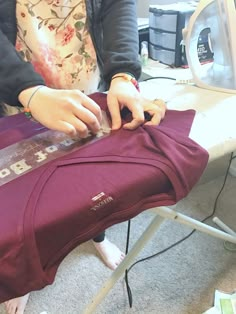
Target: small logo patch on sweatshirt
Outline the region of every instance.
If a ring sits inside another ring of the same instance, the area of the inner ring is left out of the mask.
[[[94,210],[95,211],[99,209],[112,202],[113,200],[113,198],[111,196],[107,195],[103,192],[100,192],[100,193],[96,195],[91,199],[94,203],[94,204],[90,209],[90,210]]]

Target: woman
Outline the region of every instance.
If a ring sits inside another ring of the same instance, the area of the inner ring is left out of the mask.
[[[165,106],[163,102],[155,103],[142,97],[137,89],[137,80],[140,76],[141,70],[138,53],[138,38],[135,0],[105,0],[101,1],[89,0],[17,0],[0,0],[0,102],[11,106],[24,108],[29,113],[38,121],[50,129],[61,131],[73,136],[77,134],[82,137],[86,137],[89,131],[96,133],[100,129],[101,111],[98,105],[87,96],[95,91],[108,91],[107,100],[112,120],[112,129],[117,131],[121,126],[120,110],[126,106],[131,112],[133,120],[122,127],[133,130],[143,123],[158,124],[164,116]],[[94,240],[95,246],[102,256],[106,264],[113,269],[122,261],[124,254],[114,245],[105,238],[105,234],[101,234]],[[23,313],[28,299],[28,295],[6,302],[7,313]],[[145,121],[144,112],[148,112],[151,117],[149,122]]]

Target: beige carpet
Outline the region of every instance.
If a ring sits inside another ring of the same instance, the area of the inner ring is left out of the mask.
[[[198,232],[195,232],[189,239],[156,258],[138,264],[129,272],[129,281],[133,296],[133,306],[130,310],[123,278],[118,282],[106,298],[97,309],[96,314],[122,314],[126,313],[145,314],[199,314],[212,306],[215,288],[229,292],[236,288],[236,253],[225,251],[223,241]],[[60,266],[54,284],[31,294],[25,314],[38,314],[45,310],[49,314],[82,314],[85,306],[103,283],[104,279],[110,275],[111,271],[105,267],[95,252],[94,248],[89,242],[82,245],[69,254]],[[215,180],[195,187],[188,197],[177,205],[177,209],[199,219],[203,219],[212,212],[214,201],[223,181],[223,176]],[[190,232],[189,228],[172,221],[166,221],[149,244],[145,248],[139,257],[144,257],[159,251],[180,239]],[[236,179],[230,177],[218,203],[217,216],[236,231],[236,206],[235,202],[236,184]],[[145,212],[132,220],[131,239],[131,245],[139,236],[152,218],[153,214]],[[127,222],[111,227],[107,232],[107,236],[124,250],[126,238]],[[5,313],[2,305],[0,305],[0,314]]]

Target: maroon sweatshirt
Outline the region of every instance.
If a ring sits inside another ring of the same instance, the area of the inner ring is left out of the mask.
[[[179,111],[167,110],[165,117],[159,126],[149,126],[143,125],[132,131],[122,129],[113,132],[108,136],[45,164],[0,186],[0,302],[40,289],[53,282],[59,264],[68,253],[78,245],[94,237],[110,226],[132,218],[148,208],[164,205],[173,205],[188,194],[199,179],[208,162],[208,152],[188,137],[195,114],[194,110]],[[46,131],[40,125],[29,120],[22,114],[0,119],[0,149],[6,147],[38,133]],[[97,93],[91,96],[103,109],[107,109],[106,104],[106,95]],[[4,170],[0,168],[0,173],[4,174]],[[128,114],[124,119],[130,119]]]

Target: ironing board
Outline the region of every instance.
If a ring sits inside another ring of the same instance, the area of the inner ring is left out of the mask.
[[[192,85],[179,85],[172,81],[162,80],[158,80],[158,86],[156,79],[141,83],[141,93],[145,96],[156,98],[158,92],[158,97],[165,100],[169,109],[185,110],[190,108],[196,110],[197,114],[191,129],[190,138],[197,142],[209,152],[209,162],[213,161],[230,153],[236,150],[236,130],[235,126],[236,106],[236,95],[206,90]],[[169,219],[188,226],[199,231],[220,239],[231,242],[236,244],[236,233],[232,232],[228,233],[207,225],[167,207],[156,207],[148,209],[156,215],[149,225],[134,245],[123,261],[102,286],[85,309],[84,314],[92,314],[119,279],[132,264],[135,258],[156,232],[165,219]]]

